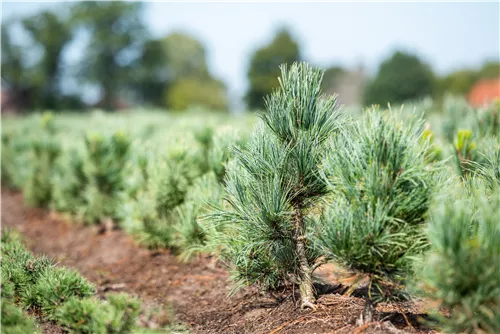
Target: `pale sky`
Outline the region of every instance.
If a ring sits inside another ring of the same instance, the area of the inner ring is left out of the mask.
[[[278,27],[287,25],[300,44],[304,59],[320,66],[339,65],[352,68],[362,63],[370,74],[374,72],[382,60],[387,57],[397,48],[415,52],[431,65],[439,75],[465,67],[478,67],[486,60],[498,60],[500,56],[500,2],[444,2],[440,3],[368,2],[293,3],[243,2],[226,3],[150,2],[144,8],[144,21],[155,36],[160,37],[176,30],[180,30],[190,33],[203,42],[207,50],[209,65],[213,74],[227,83],[233,99],[243,95],[247,87],[246,74],[250,55],[255,49],[269,41]],[[4,2],[2,4],[2,19],[32,14],[55,3]]]

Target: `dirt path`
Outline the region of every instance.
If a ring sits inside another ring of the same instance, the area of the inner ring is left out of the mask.
[[[192,332],[208,333],[353,333],[356,328],[354,322],[362,307],[361,299],[329,293],[319,297],[320,308],[314,312],[300,312],[292,296],[279,300],[259,294],[255,288],[248,288],[231,297],[226,296],[230,289],[227,272],[208,257],[201,257],[188,263],[180,263],[177,258],[167,251],[155,252],[139,247],[128,235],[121,231],[111,231],[101,235],[96,227],[85,227],[65,222],[59,215],[44,210],[23,208],[22,194],[2,189],[2,227],[11,227],[20,231],[24,236],[28,248],[36,254],[45,254],[63,265],[78,269],[84,276],[97,285],[99,293],[104,294],[109,291],[124,291],[141,298],[145,303],[167,305],[171,305],[175,311],[176,318],[189,326]],[[389,308],[383,317],[392,321],[395,327],[405,327],[402,315],[390,313],[395,311]],[[362,333],[376,333],[375,327],[380,325],[375,324],[366,328]],[[412,332],[427,333],[430,331],[422,330]],[[410,319],[416,318],[410,314]],[[410,332],[407,327],[404,332]]]

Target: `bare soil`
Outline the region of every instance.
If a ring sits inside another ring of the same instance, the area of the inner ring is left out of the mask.
[[[417,320],[425,311],[420,304],[390,305],[379,305],[376,316],[379,321],[363,326],[356,326],[356,320],[363,308],[363,300],[355,297],[349,297],[339,294],[346,289],[336,283],[329,266],[321,267],[320,275],[326,281],[318,300],[319,308],[315,311],[301,311],[298,305],[298,292],[281,292],[271,296],[261,293],[255,288],[245,288],[229,298],[231,287],[226,269],[209,256],[201,256],[187,263],[182,262],[168,251],[151,251],[137,245],[131,237],[122,231],[114,230],[103,233],[97,226],[87,227],[66,221],[62,216],[46,210],[25,208],[21,193],[2,189],[2,226],[16,229],[24,235],[26,246],[36,254],[45,254],[65,266],[74,268],[96,285],[101,296],[111,291],[127,292],[138,297],[147,305],[164,305],[173,307],[176,320],[183,322],[193,333],[389,333],[433,333],[430,329],[420,326]],[[59,333],[58,329],[44,323],[44,333]],[[412,325],[408,326],[405,316]]]

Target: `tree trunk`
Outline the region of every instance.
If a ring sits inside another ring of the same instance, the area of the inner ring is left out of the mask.
[[[299,285],[299,289],[301,297],[301,309],[309,308],[314,309],[316,308],[315,304],[316,300],[312,282],[312,269],[307,260],[304,240],[303,225],[303,218],[299,204],[295,209],[294,221],[295,233],[295,245],[299,263],[299,271],[298,275]]]
[[[375,310],[375,306],[372,301],[368,296],[367,296],[366,295],[364,308],[359,320],[359,324],[362,325],[373,322],[374,314]]]

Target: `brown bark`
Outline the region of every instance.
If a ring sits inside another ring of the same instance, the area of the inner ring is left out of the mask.
[[[294,219],[295,235],[295,245],[299,263],[299,274],[298,272],[299,289],[301,297],[301,308],[303,309],[308,308],[315,309],[316,298],[315,295],[312,282],[312,270],[306,256],[305,239],[303,229],[303,217],[301,212],[300,205],[297,205],[295,211]]]
[[[373,322],[374,314],[375,310],[375,306],[370,298],[367,296],[365,299],[365,303],[363,311],[359,320],[359,322],[361,325]]]

